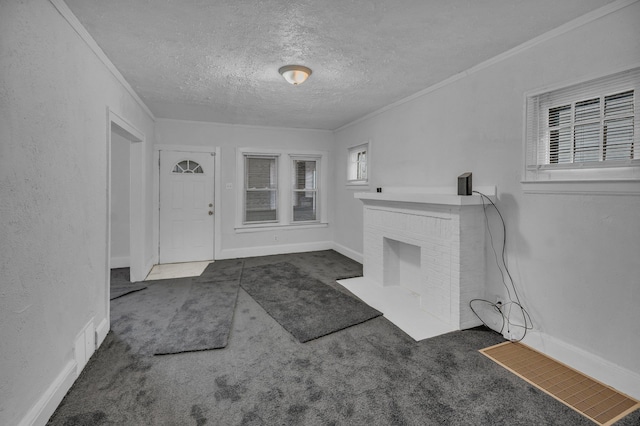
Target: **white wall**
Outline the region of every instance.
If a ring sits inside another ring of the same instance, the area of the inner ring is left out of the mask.
[[[474,185],[497,185],[499,193],[498,205],[506,219],[508,231],[507,254],[509,263],[524,302],[531,314],[537,331],[640,375],[640,197],[636,195],[547,195],[525,194],[520,183],[523,153],[523,107],[524,93],[551,85],[578,80],[593,74],[605,74],[633,64],[640,59],[640,2],[538,44],[409,101],[338,130],[333,162],[337,165],[335,201],[340,214],[335,215],[335,242],[362,253],[362,204],[352,198],[354,191],[345,188],[347,147],[372,139],[371,188],[393,185],[452,186],[461,172],[472,171]],[[491,250],[487,247],[487,297],[495,301],[495,295],[504,292]],[[500,225],[493,213],[491,220],[496,241],[501,242]]]
[[[153,120],[116,79],[50,2],[8,0],[0,2],[0,324],[0,425],[15,425],[22,421],[41,423],[55,406],[75,377],[74,341],[86,325],[95,326],[108,321],[106,289],[107,207],[107,107],[134,124],[146,137],[147,162],[140,165],[145,174],[152,169]],[[146,199],[145,214],[150,214],[151,194]],[[151,238],[143,242],[146,251],[151,247]],[[152,221],[148,216],[148,231]]]
[[[111,139],[111,267],[130,267],[130,150],[131,142],[113,131]]]
[[[237,233],[235,229],[236,207],[237,184],[236,179],[236,148],[254,148],[311,150],[330,151],[333,147],[333,132],[327,131],[245,126],[175,120],[158,119],[156,125],[157,143],[161,145],[220,147],[221,182],[219,186],[221,194],[221,204],[216,207],[216,220],[221,222],[220,258],[229,258],[289,251],[299,251],[307,249],[328,248],[333,239],[332,216],[329,214],[329,227],[298,229],[292,227],[270,231]],[[334,184],[333,176],[329,176],[329,186],[319,190],[332,191]],[[333,210],[332,194],[328,193],[329,212]],[[226,189],[226,184],[231,184],[233,189]]]

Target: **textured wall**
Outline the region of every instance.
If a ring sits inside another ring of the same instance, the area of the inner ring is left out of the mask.
[[[133,123],[153,142],[153,123],[48,1],[0,1],[0,366],[0,425],[16,425],[42,395],[72,358],[75,337],[94,316],[96,325],[106,317],[106,248],[107,106]]]
[[[336,170],[336,204],[342,213],[335,216],[335,242],[362,253],[362,204],[353,198],[353,191],[345,189],[347,147],[372,139],[371,187],[412,185],[425,186],[455,185],[457,176],[464,171],[473,171],[475,185],[498,185],[499,206],[508,224],[508,261],[525,302],[532,314],[536,329],[632,371],[640,373],[640,339],[630,337],[640,335],[640,289],[638,285],[640,244],[640,196],[524,194],[520,183],[522,167],[523,107],[525,93],[547,86],[580,79],[593,74],[612,72],[637,61],[640,56],[640,2],[519,53],[423,96],[337,132],[334,159]],[[502,281],[491,251],[487,246],[488,298],[502,293]],[[499,249],[501,239],[500,224],[495,215],[490,218]]]

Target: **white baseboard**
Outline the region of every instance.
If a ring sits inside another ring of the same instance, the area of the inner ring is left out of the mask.
[[[130,259],[129,255],[124,257],[111,257],[110,262],[110,267],[113,268],[125,268],[130,267]]]
[[[77,377],[76,372],[77,367],[75,360],[71,360],[66,364],[58,375],[34,405],[18,424],[18,426],[44,426],[52,415],[74,382]]]
[[[237,249],[224,249],[220,251],[220,256],[217,260],[241,258],[259,256],[282,254],[304,252],[325,250],[334,249],[334,243],[329,241],[325,241],[323,242],[316,242],[292,244],[267,246],[241,248]]]
[[[101,321],[97,328],[94,328],[94,318],[91,319],[78,334],[74,342],[74,359],[69,361],[50,385],[21,421],[18,424],[18,426],[45,426],[53,414],[66,394],[82,371],[89,359],[103,342],[109,330],[108,320],[106,318]]]
[[[88,361],[95,351],[96,347],[96,333],[94,323],[94,318],[92,317],[90,321],[86,324],[76,337],[74,341],[74,356],[77,369],[77,375],[79,375],[86,365]]]
[[[545,354],[631,397],[636,399],[640,399],[640,374],[634,372],[560,340],[539,331],[529,331],[522,342]]]
[[[107,318],[103,318],[102,320],[96,328],[95,332],[96,334],[95,340],[96,344],[96,349],[100,347],[107,335],[110,329],[109,322]]]
[[[340,244],[334,242],[333,245],[333,249],[339,253],[357,262],[362,264],[363,262],[363,254],[355,251],[344,246]]]

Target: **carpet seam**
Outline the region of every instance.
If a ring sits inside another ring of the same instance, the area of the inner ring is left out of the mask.
[[[145,286],[145,287],[128,291],[125,293],[119,295],[109,299],[111,300],[109,301],[115,300],[124,296],[140,291],[147,289],[147,286]]]

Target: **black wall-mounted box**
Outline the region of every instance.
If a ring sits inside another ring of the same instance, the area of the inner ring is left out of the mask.
[[[458,195],[466,195],[464,196],[472,195],[472,172],[467,172],[462,174],[458,178]]]

